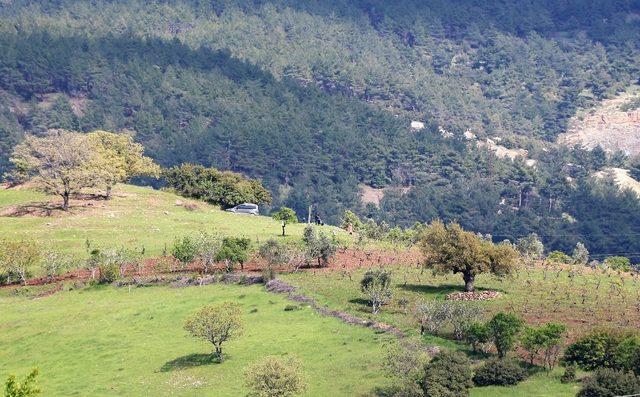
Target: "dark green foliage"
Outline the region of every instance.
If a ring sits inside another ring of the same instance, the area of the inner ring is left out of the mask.
[[[295,212],[291,208],[285,207],[281,207],[279,210],[272,215],[273,219],[287,223],[285,224],[293,223],[297,223],[298,219]]]
[[[270,193],[264,188],[258,180],[246,178],[237,173],[209,168],[200,165],[188,164],[183,165],[167,169],[163,173],[164,178],[169,186],[176,190],[178,194],[188,197],[200,199],[227,208],[243,203],[271,203]]]
[[[468,328],[465,333],[465,338],[467,342],[472,348],[474,352],[478,352],[482,350],[483,345],[487,343],[491,340],[491,334],[487,324],[486,323],[474,322]]]
[[[517,340],[517,337],[524,324],[523,320],[511,313],[502,313],[502,312],[495,315],[487,324],[491,338],[496,348],[499,357],[505,357],[508,352],[513,348]]]
[[[422,382],[422,388],[426,397],[463,397],[469,395],[469,391],[473,385],[472,379],[473,375],[470,362],[466,356],[460,352],[448,351],[442,351],[435,356],[431,362],[426,365],[424,378]]]
[[[474,1],[444,2],[440,0],[389,2],[363,0],[318,2],[285,0],[217,2],[190,1],[150,4],[141,0],[79,2],[75,0],[15,1],[3,3],[0,12],[0,172],[6,171],[11,148],[27,133],[39,134],[49,128],[133,130],[148,154],[165,167],[188,162],[237,172],[259,180],[273,194],[275,207],[286,205],[302,217],[310,204],[319,209],[327,223],[338,224],[345,209],[376,219],[377,224],[408,226],[438,218],[457,221],[466,229],[491,234],[497,241],[520,238],[536,231],[548,249],[569,251],[582,240],[592,254],[640,251],[640,240],[627,237],[640,234],[640,203],[630,194],[617,192],[615,184],[591,182],[588,177],[598,166],[615,162],[601,152],[542,146],[537,140],[554,141],[578,108],[591,106],[637,81],[639,23],[627,20],[638,6],[632,1]],[[521,161],[505,161],[461,138],[467,129],[482,139],[501,135],[504,146],[527,149],[538,162],[535,170]],[[387,191],[379,208],[360,204],[359,185],[404,187]],[[426,129],[412,132],[408,127],[412,119],[425,121]],[[226,205],[237,203],[239,195],[225,191]],[[453,134],[453,138],[443,138],[438,126]],[[562,215],[569,214],[578,222],[568,222]],[[566,183],[571,176],[576,188]]]
[[[606,369],[598,369],[589,379],[577,395],[577,397],[604,397],[627,396],[640,394],[640,379],[631,372],[627,372],[604,368]]]
[[[631,271],[632,267],[629,258],[622,256],[612,256],[608,257],[604,260],[604,264],[613,270],[627,271]]]
[[[567,347],[564,354],[563,361],[568,364],[575,364],[581,368],[587,370],[593,370],[599,368],[614,368],[616,365],[616,351],[622,339],[621,335],[608,331],[603,330],[601,331],[595,331],[581,338]]]
[[[576,379],[576,369],[577,369],[575,365],[569,365],[567,366],[566,366],[565,370],[562,376],[561,377],[561,382],[564,383],[570,383],[575,381]]]
[[[248,252],[251,242],[249,238],[227,237],[223,239],[222,245],[216,257],[216,260],[225,262],[228,271],[232,270],[234,264],[240,264],[242,270],[244,264],[248,258]]]
[[[527,372],[517,360],[513,359],[493,359],[485,362],[476,370],[473,381],[477,386],[487,386],[491,385],[508,386],[515,385],[526,378]]]

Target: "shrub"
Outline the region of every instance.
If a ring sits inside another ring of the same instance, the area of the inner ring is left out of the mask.
[[[345,210],[342,219],[341,224],[341,228],[350,231],[358,231],[363,227],[363,223],[355,213],[349,210]]]
[[[576,379],[576,366],[574,365],[568,365],[565,369],[564,373],[561,377],[561,382],[564,383],[570,383],[575,381]]]
[[[640,377],[640,335],[632,335],[626,337],[620,341],[614,352],[615,361],[614,366],[616,368],[628,371],[634,371]]]
[[[46,274],[49,279],[53,279],[55,277],[61,275],[65,271],[71,269],[73,266],[73,259],[71,256],[53,252],[47,254],[42,263],[42,267]]]
[[[22,383],[19,383],[14,375],[10,375],[5,383],[4,394],[5,397],[30,397],[35,396],[41,394],[41,390],[37,385],[37,377],[39,373],[38,369],[33,369],[27,376]]]
[[[463,354],[459,352],[450,351],[442,351],[436,355],[430,363],[425,368],[425,374],[422,383],[423,390],[426,397],[463,397],[469,395],[469,391],[473,384],[472,378],[473,374],[468,358]]]
[[[553,251],[548,254],[547,259],[548,261],[553,263],[570,264],[572,260],[570,256],[569,256],[563,252],[559,251]]]
[[[176,239],[173,244],[171,251],[172,256],[178,260],[181,264],[185,265],[193,261],[196,257],[198,253],[198,249],[197,244],[194,238],[190,236],[184,236],[180,239]]]
[[[488,327],[485,323],[475,322],[470,324],[465,334],[465,338],[467,342],[472,348],[474,352],[478,352],[484,350],[484,345],[489,342],[491,337],[490,332]]]
[[[584,386],[577,395],[577,397],[599,397],[628,396],[635,395],[640,393],[640,379],[631,372],[626,372],[618,370],[603,368],[596,371],[593,376],[588,379]]]
[[[190,238],[193,245],[194,259],[199,259],[202,264],[204,273],[208,273],[215,263],[223,245],[223,241],[218,234],[212,234],[205,231],[200,231]]]
[[[598,368],[610,368],[615,367],[616,363],[615,352],[621,340],[621,336],[611,332],[599,330],[584,336],[567,347],[564,354],[563,361],[567,364],[574,364],[585,370],[594,370]]]
[[[271,356],[264,358],[245,369],[245,384],[251,391],[248,395],[258,397],[286,397],[298,395],[302,393],[306,390],[307,386],[303,376],[299,360],[293,357],[284,357]]]
[[[360,283],[361,287],[361,290],[368,298],[372,307],[373,314],[377,314],[381,306],[388,303],[392,299],[391,277],[391,273],[383,268],[373,270],[372,268],[365,273]]]
[[[216,305],[206,306],[190,317],[186,322],[184,328],[194,337],[210,342],[214,347],[213,357],[219,361],[223,361],[222,346],[224,342],[240,335],[242,331],[241,312],[238,304],[231,302],[223,302]]]
[[[511,359],[495,359],[487,361],[477,369],[473,380],[476,385],[481,386],[497,385],[502,386],[508,386],[515,385],[526,378],[526,371],[522,367],[518,361]]]
[[[487,324],[490,334],[491,339],[493,342],[500,358],[505,357],[508,351],[512,349],[517,339],[517,337],[524,323],[523,320],[510,313],[498,313]]]
[[[14,241],[4,240],[0,241],[0,273],[4,273],[4,277],[8,283],[15,279],[20,280],[24,285],[30,274],[30,269],[37,267],[42,263],[43,256],[42,250],[36,241],[32,239],[24,239]]]
[[[604,260],[604,264],[608,267],[613,270],[627,271],[627,272],[632,270],[631,262],[630,259],[622,256],[611,256],[613,257],[608,257]]]
[[[548,323],[536,328],[532,327],[526,328],[521,339],[522,346],[529,352],[530,362],[533,365],[535,359],[537,358],[542,361],[545,368],[552,369],[555,367],[559,356],[563,337],[566,331],[566,326],[562,324]]]

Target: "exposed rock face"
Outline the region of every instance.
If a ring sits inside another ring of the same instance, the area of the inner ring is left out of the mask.
[[[631,156],[640,154],[640,108],[631,109],[627,106],[640,98],[640,92],[637,90],[624,93],[615,98],[603,101],[599,107],[577,115],[570,122],[568,132],[559,136],[558,143],[574,146],[579,145],[587,149],[592,149],[599,145],[608,152],[622,151]]]
[[[615,181],[621,189],[630,189],[634,191],[640,198],[640,181],[635,180],[630,174],[628,170],[619,168],[607,168],[603,170],[596,173],[595,176],[599,178],[603,178],[609,176],[613,177]]]

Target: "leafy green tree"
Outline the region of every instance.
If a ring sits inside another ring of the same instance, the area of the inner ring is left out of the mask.
[[[544,252],[544,246],[537,235],[538,234],[533,233],[518,240],[516,247],[522,257],[530,264],[537,260],[542,259]]]
[[[308,387],[302,369],[300,362],[297,358],[290,356],[285,357],[269,356],[258,361],[245,369],[245,384],[251,391],[248,395],[256,397],[291,397],[300,395],[305,392]]]
[[[564,324],[552,323],[548,323],[538,327],[526,327],[521,338],[521,346],[529,352],[530,365],[533,365],[536,358],[540,360],[548,370],[552,370],[555,366],[561,351],[563,338],[566,332],[566,327]]]
[[[437,274],[458,273],[462,274],[465,285],[465,291],[470,292],[474,291],[475,277],[479,274],[490,272],[501,277],[512,272],[516,265],[517,253],[511,245],[506,243],[495,244],[482,238],[475,234],[464,230],[456,223],[445,224],[440,221],[434,221],[425,230],[422,235],[420,246],[425,258],[424,266],[431,269]]]
[[[194,237],[186,235],[181,238],[177,238],[175,239],[171,249],[171,255],[181,263],[184,265],[188,264],[195,260],[198,254],[198,244]]]
[[[572,258],[563,252],[559,251],[551,251],[547,257],[547,261],[548,260],[553,263],[569,264],[572,260]]]
[[[359,217],[353,212],[349,210],[345,210],[342,219],[341,224],[341,228],[351,232],[360,230],[363,226],[363,224]]]
[[[500,312],[495,315],[487,324],[491,339],[496,348],[499,357],[504,358],[510,350],[512,350],[517,340],[518,335],[523,327],[524,321],[513,314]]]
[[[214,346],[213,358],[221,362],[224,360],[222,346],[226,342],[242,335],[242,327],[241,310],[238,304],[233,302],[221,302],[221,303],[204,307],[187,319],[184,328],[194,337],[210,343]]]
[[[244,264],[248,259],[248,253],[250,245],[250,241],[248,238],[240,237],[227,237],[223,239],[221,247],[217,254],[216,259],[219,261],[224,261],[226,265],[227,271],[232,271],[234,264],[240,264],[242,270]]]
[[[273,219],[282,222],[282,236],[285,236],[285,228],[287,224],[297,223],[298,221],[297,215],[293,209],[286,207],[282,207],[272,215]]]
[[[98,163],[95,168],[99,170],[103,176],[101,179],[106,186],[106,197],[110,199],[112,188],[115,184],[128,181],[135,177],[159,177],[160,173],[160,167],[154,163],[152,159],[143,155],[144,151],[144,147],[140,144],[135,142],[132,136],[127,134],[122,133],[118,134],[110,132],[98,130],[87,134],[88,141],[97,155],[96,160]]]
[[[381,306],[387,304],[391,300],[393,293],[391,283],[391,273],[383,268],[378,269],[369,269],[364,275],[360,283],[361,290],[367,297],[372,307],[373,314],[377,314]]]
[[[39,374],[39,370],[36,368],[31,371],[21,383],[17,380],[15,375],[10,375],[5,383],[4,394],[5,397],[31,397],[39,395],[43,392],[41,390],[37,384],[37,378]]]
[[[472,348],[473,352],[477,353],[483,350],[483,346],[491,340],[491,335],[489,327],[486,323],[479,322],[471,323],[465,333],[465,338],[467,342]]]

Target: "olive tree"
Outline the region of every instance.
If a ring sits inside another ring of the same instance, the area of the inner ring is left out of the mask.
[[[457,223],[450,223],[446,225],[440,221],[434,221],[423,231],[420,243],[420,247],[424,257],[424,266],[433,270],[435,274],[457,273],[461,274],[465,283],[465,291],[470,292],[474,291],[475,277],[480,274],[489,272],[501,277],[512,272],[515,268],[518,255],[512,245],[506,242],[495,244],[473,233],[466,231]]]
[[[213,358],[219,361],[223,361],[223,356],[222,345],[227,341],[241,335],[242,331],[241,311],[239,305],[233,302],[223,302],[218,304],[204,307],[190,317],[186,322],[184,327],[192,336],[211,343],[214,347]]]
[[[392,299],[391,277],[391,273],[383,268],[373,270],[372,268],[365,273],[360,283],[362,292],[366,295],[370,302],[373,314],[377,314],[381,306],[388,303]]]

